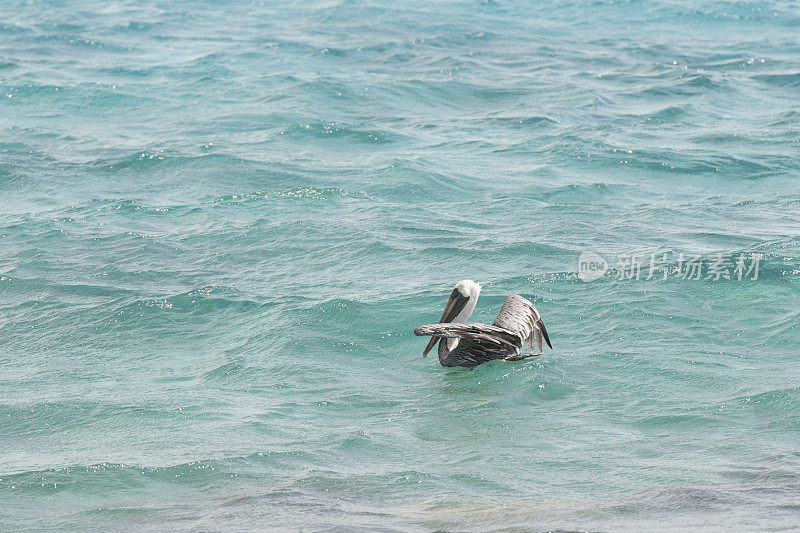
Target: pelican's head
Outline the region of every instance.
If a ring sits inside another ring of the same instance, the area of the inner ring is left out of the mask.
[[[449,298],[439,322],[442,323],[449,323],[453,322],[464,323],[471,315],[475,308],[480,293],[481,287],[476,282],[467,279],[457,283]],[[438,337],[432,337],[423,353],[423,358],[432,349],[438,340]]]

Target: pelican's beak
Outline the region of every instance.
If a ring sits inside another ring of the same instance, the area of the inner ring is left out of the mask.
[[[450,296],[440,319],[438,323],[450,323],[461,311],[469,300],[469,296],[463,296],[458,289],[454,289]],[[439,341],[439,337],[432,337],[427,346],[423,352],[423,357],[426,357],[428,352],[434,347],[437,341]]]

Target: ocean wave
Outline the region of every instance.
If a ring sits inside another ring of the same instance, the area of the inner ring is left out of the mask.
[[[0,239],[0,463],[1,523],[15,529],[221,529],[502,530],[782,528],[794,527],[798,489],[796,360],[800,258],[796,103],[799,9],[785,2],[619,2],[575,0],[534,5],[515,1],[457,4],[315,1],[303,7],[274,3],[179,3],[166,8],[131,1],[106,3],[61,0],[46,4],[14,2],[0,24]],[[472,370],[442,368],[413,330],[438,318],[457,280],[476,279],[484,288],[471,320],[491,324],[508,293],[532,299],[548,327],[555,348],[522,363],[493,362]],[[763,253],[758,280],[621,279],[620,256],[670,251],[669,269],[677,270],[679,253],[711,259]],[[577,274],[577,258],[587,249],[603,255],[611,268],[606,277],[586,284]]]
[[[781,87],[800,87],[800,72],[791,72],[793,73],[770,74],[753,75],[753,79],[764,83]]]

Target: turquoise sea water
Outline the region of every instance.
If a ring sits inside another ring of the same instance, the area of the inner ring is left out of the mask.
[[[675,1],[456,2],[320,1],[293,5],[267,2],[40,1],[2,3],[0,21],[0,529],[475,531],[792,528],[800,526],[800,51],[800,7],[789,1]],[[490,323],[507,293],[530,297],[545,318],[555,350],[518,364],[493,362],[473,370],[443,369],[411,330],[437,319],[454,284],[464,277],[484,284],[474,319]],[[681,279],[679,255],[749,259],[760,252],[758,279]],[[588,284],[578,279],[580,253],[590,249],[608,260],[610,271]],[[668,252],[667,277],[647,278],[650,254]],[[630,279],[620,262],[629,253],[647,258],[639,280]]]

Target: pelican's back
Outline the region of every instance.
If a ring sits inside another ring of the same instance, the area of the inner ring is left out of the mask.
[[[500,310],[497,317],[492,324],[521,334],[523,338],[527,338],[527,332],[530,327],[531,319],[538,320],[538,311],[534,319],[532,315],[531,308],[535,313],[535,309],[529,300],[516,294],[512,294],[507,297]]]
[[[531,302],[525,298],[516,294],[512,294],[505,301],[493,325],[499,327],[503,328],[518,334],[520,338],[526,341],[533,350],[535,341],[540,351],[542,347],[542,333],[549,347],[550,342],[542,321],[538,312]]]

